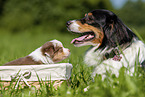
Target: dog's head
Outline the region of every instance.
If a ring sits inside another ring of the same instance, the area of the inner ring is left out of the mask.
[[[118,17],[112,12],[107,10],[99,9],[98,10],[94,10],[86,14],[85,13],[85,17],[81,19],[73,20],[67,22],[67,29],[70,31],[77,33],[81,33],[81,36],[77,38],[73,39],[71,43],[78,47],[81,46],[88,45],[99,46],[97,47],[104,46],[109,46],[114,47],[118,45],[116,44],[122,45],[120,44],[126,43],[131,41],[132,37],[134,37],[135,36],[130,29],[126,27]]]
[[[53,41],[49,41],[44,44],[41,48],[42,54],[43,55],[47,57],[51,58],[54,63],[59,62],[66,58],[70,55],[70,50],[66,48],[64,48],[61,42],[57,40],[51,40]]]

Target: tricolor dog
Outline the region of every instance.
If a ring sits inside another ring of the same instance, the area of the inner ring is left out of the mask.
[[[70,50],[66,48],[64,48],[61,42],[57,40],[51,40],[53,41],[49,41],[45,43],[45,44],[38,48],[27,56],[23,57],[13,61],[9,62],[3,65],[27,65],[42,64],[50,64],[59,62],[63,60],[69,56],[70,54]]]
[[[99,10],[94,10],[86,14],[84,18],[80,19],[72,20],[68,21],[66,25],[68,30],[75,33],[80,33],[81,35],[80,37],[73,39],[71,43],[75,45],[74,46],[78,47],[87,45],[91,45],[91,46],[87,51],[84,57],[84,62],[90,66],[94,66],[94,70],[92,75],[95,76],[96,74],[100,74],[105,77],[106,71],[107,70],[112,72],[112,74],[116,74],[118,77],[120,68],[124,66],[128,68],[128,72],[133,73],[135,68],[138,64],[143,64],[145,59],[145,47],[144,43],[140,40],[138,38],[133,32],[133,31],[126,26],[118,17],[117,15],[110,11],[102,9],[97,9]]]

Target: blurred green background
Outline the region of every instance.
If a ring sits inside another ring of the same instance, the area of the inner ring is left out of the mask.
[[[144,15],[145,9],[145,0],[4,0],[0,0],[0,60],[0,64],[4,64],[4,63],[17,58],[22,57],[27,55],[34,50],[45,43],[45,42],[53,39],[57,39],[61,41],[64,45],[64,46],[69,48],[73,54],[70,56],[70,60],[78,57],[82,57],[84,53],[83,52],[89,47],[84,47],[76,48],[71,44],[70,43],[73,38],[77,36],[67,31],[66,27],[66,23],[68,20],[77,19],[84,17],[84,14],[87,13],[92,10],[97,9],[107,9],[112,11],[117,14],[120,19],[129,27],[132,29],[136,29],[137,32],[141,35],[144,40],[145,36],[145,13]],[[121,6],[120,8],[115,2],[116,2],[118,1]],[[124,1],[124,3],[119,2]]]

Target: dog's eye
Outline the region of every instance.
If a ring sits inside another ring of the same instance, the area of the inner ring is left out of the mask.
[[[60,48],[55,49],[54,53],[61,52],[63,52],[63,48],[62,47],[58,47]]]
[[[62,53],[63,49],[62,46],[61,48],[60,46],[59,51],[61,51]]]
[[[86,22],[90,24],[94,23],[94,20],[92,16],[88,16],[86,19]]]
[[[93,20],[93,18],[92,17],[88,17],[88,20]]]

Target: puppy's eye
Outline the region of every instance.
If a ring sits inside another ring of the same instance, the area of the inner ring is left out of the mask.
[[[55,49],[54,53],[61,52],[63,52],[63,48],[62,47],[58,47],[60,48]]]
[[[49,51],[48,47],[47,49],[46,47],[45,51]]]
[[[62,46],[61,48],[60,46],[59,51],[61,51],[62,53],[63,49]]]

